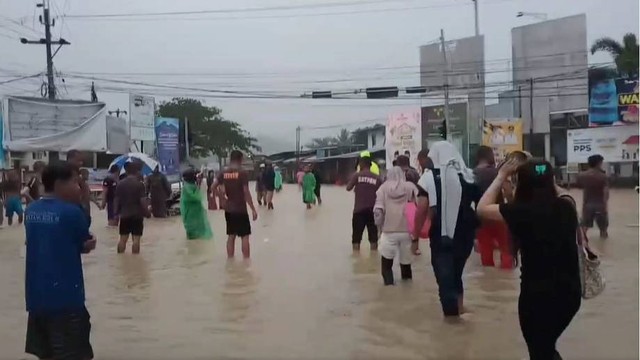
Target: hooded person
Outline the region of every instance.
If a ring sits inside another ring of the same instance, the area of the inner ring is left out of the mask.
[[[196,171],[192,169],[188,169],[183,174],[183,184],[180,202],[181,215],[188,239],[190,240],[199,239],[208,240],[213,237],[212,231],[207,216],[207,212],[202,204],[203,198],[197,183],[197,175]]]
[[[439,288],[439,295],[444,315],[448,317],[456,317],[463,313],[463,293],[462,272],[473,247],[474,237],[478,222],[472,203],[479,203],[480,192],[474,182],[473,171],[467,167],[458,150],[450,143],[446,141],[440,141],[435,143],[429,151],[428,156],[433,164],[433,169],[425,171],[418,182],[418,207],[412,241],[417,244],[419,234],[425,220],[425,206],[432,219],[430,233],[431,261]]]
[[[417,187],[413,183],[406,181],[405,171],[397,165],[387,172],[387,179],[376,192],[376,199],[374,207],[374,217],[382,232],[379,249],[381,256],[381,271],[383,279],[385,285],[394,285],[394,278],[392,269],[394,258],[398,255],[401,271],[402,280],[412,279],[412,273],[411,264],[413,256],[411,247],[412,241],[405,210],[407,203],[413,200],[417,192]]]

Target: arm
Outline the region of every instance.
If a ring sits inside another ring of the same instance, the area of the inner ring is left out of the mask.
[[[357,173],[356,172],[350,179],[346,187],[347,192],[348,191],[350,191],[355,187],[357,180]]]
[[[96,239],[89,231],[89,226],[87,218],[83,211],[78,207],[73,206],[69,209],[66,216],[66,220],[67,226],[71,229],[74,243],[76,243],[81,253],[85,254],[88,253],[95,248],[96,243]]]
[[[258,215],[255,208],[250,190],[249,190],[247,174],[241,173],[241,178],[245,200],[245,201],[251,210],[252,212],[252,216],[254,221],[258,219]]]
[[[477,210],[478,215],[483,219],[498,221],[504,221],[499,209],[499,204],[497,204],[498,197],[506,179],[503,174],[499,174],[494,180],[485,192],[478,203]]]
[[[150,217],[151,215],[149,211],[149,206],[147,198],[146,188],[143,183],[140,182],[139,185],[138,195],[140,203],[141,208],[143,209],[143,213],[145,217]]]
[[[507,179],[504,179],[501,186],[501,191],[503,196],[507,203],[509,203],[513,202],[514,196],[514,189],[513,185],[511,181]]]
[[[412,236],[412,240],[416,242],[418,238],[419,240],[421,230],[425,223],[427,219],[429,212],[429,200],[428,196],[424,193],[420,192],[417,198],[416,205],[417,206],[414,221],[414,227]]]

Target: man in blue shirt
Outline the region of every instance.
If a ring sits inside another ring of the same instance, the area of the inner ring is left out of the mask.
[[[42,359],[71,359],[84,360],[94,358],[90,341],[90,317],[85,306],[84,282],[81,258],[81,253],[87,253],[95,248],[96,240],[89,232],[88,219],[77,203],[81,195],[76,173],[72,165],[65,162],[49,165],[42,171],[42,181],[45,193],[43,197],[28,206],[25,213],[26,245],[27,243],[26,258],[25,292],[26,308],[29,314],[27,327],[26,352]]]

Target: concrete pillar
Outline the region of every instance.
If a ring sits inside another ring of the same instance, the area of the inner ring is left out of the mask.
[[[551,156],[550,151],[551,153],[550,140],[550,133],[546,133],[545,135],[544,133],[544,152],[545,160],[549,161],[551,160]]]

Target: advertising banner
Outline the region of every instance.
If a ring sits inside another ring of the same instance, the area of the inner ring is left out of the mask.
[[[455,103],[449,105],[449,127],[450,137],[449,141],[455,146],[466,161],[468,161],[467,125],[468,121],[468,108],[467,103]],[[422,107],[422,130],[423,148],[429,148],[434,142],[444,140],[441,135],[440,129],[445,118],[443,105],[437,105]]]
[[[598,154],[604,157],[604,162],[627,162],[638,161],[638,127],[634,125],[629,126],[618,126],[568,130],[567,133],[567,163],[586,163],[589,156]]]
[[[414,163],[414,167],[417,167],[417,154],[421,149],[422,140],[421,139],[422,135],[421,112],[420,107],[409,111],[390,114],[387,121],[386,128],[385,148],[386,152],[386,163],[387,169],[391,169],[394,160],[400,155],[406,155]]]
[[[130,113],[130,136],[132,141],[138,140],[151,141],[155,140],[154,124],[155,118],[155,100],[153,97],[130,94],[129,102]]]
[[[510,152],[523,150],[522,119],[508,119],[492,120],[490,119],[483,122],[483,145],[491,147],[493,150],[496,162],[502,161]]]
[[[179,123],[178,119],[172,118],[157,118],[155,129],[157,141],[157,158],[161,172],[167,175],[174,175],[179,173]]]
[[[606,79],[590,84],[589,122],[591,127],[632,124],[638,124],[639,116],[639,95],[638,78],[633,79]]]

